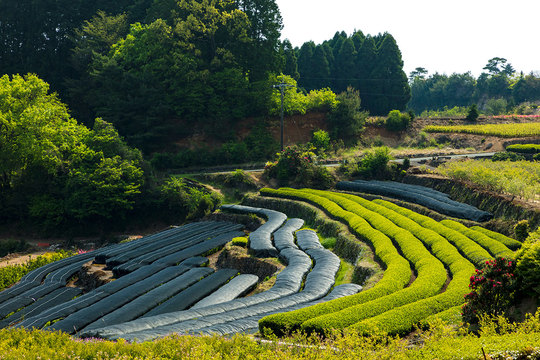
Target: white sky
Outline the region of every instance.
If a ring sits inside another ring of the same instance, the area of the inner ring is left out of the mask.
[[[475,76],[479,75],[490,58],[497,57],[506,58],[516,70],[527,73],[531,71],[540,72],[540,0],[452,0],[448,1],[429,0],[276,0],[283,18],[282,39],[288,38],[295,48],[312,39],[316,44],[332,38],[336,31],[344,31],[349,35],[356,29],[371,35],[388,32],[394,36],[401,51],[406,74],[418,67],[425,67],[430,75],[436,72],[450,74],[470,71]]]

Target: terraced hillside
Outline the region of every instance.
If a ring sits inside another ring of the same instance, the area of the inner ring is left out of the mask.
[[[268,189],[261,190],[261,195],[289,198],[308,202],[323,209],[332,217],[345,222],[359,238],[369,243],[385,269],[383,278],[372,288],[357,294],[296,311],[268,316],[259,322],[260,329],[268,328],[277,333],[299,329],[309,332],[326,333],[333,329],[352,329],[365,334],[371,334],[375,329],[393,334],[410,332],[414,325],[431,316],[451,311],[463,304],[465,295],[468,291],[469,279],[475,268],[495,256],[512,257],[514,252],[507,247],[518,248],[519,242],[501,235],[466,227],[454,221],[448,220],[438,222],[428,217],[383,200],[369,201],[357,196],[347,194],[307,189],[300,190],[283,188],[278,190]]]
[[[356,293],[362,288],[358,285],[348,284],[333,288],[340,261],[336,255],[322,247],[315,232],[311,230],[299,230],[305,221],[298,219],[288,219],[285,214],[271,210],[234,205],[223,207],[230,211],[256,213],[265,217],[268,221],[250,234],[250,251],[257,256],[279,256],[288,266],[277,275],[275,283],[270,290],[247,297],[241,297],[258,283],[258,276],[247,274],[239,275],[236,269],[210,269],[205,254],[224,245],[235,237],[244,236],[241,225],[224,222],[199,222],[186,225],[124,244],[112,246],[50,264],[29,274],[13,287],[1,293],[0,312],[5,326],[59,330],[85,337],[92,336],[146,340],[174,333],[210,333],[227,334],[256,331],[259,319],[267,315],[299,308]],[[113,271],[117,279],[85,293],[80,289],[66,286],[68,279],[81,270],[82,266],[90,262],[103,264]]]

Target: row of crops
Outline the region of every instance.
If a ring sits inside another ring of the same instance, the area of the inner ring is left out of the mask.
[[[431,125],[424,127],[423,131],[435,133],[461,133],[479,135],[494,136],[507,138],[516,137],[525,137],[540,136],[540,122],[536,122],[534,123],[518,123],[496,124],[470,125],[461,125],[447,126]]]
[[[254,257],[278,257],[288,266],[276,275],[274,284],[269,290],[245,297],[261,279],[252,274],[240,274],[236,269],[212,269],[206,256],[235,238],[244,235],[243,226],[228,222],[205,221],[185,225],[127,243],[114,245],[52,263],[27,274],[18,284],[0,293],[0,326],[6,326],[59,330],[80,336],[145,341],[175,333],[184,334],[228,334],[271,330],[278,335],[300,330],[310,333],[326,334],[336,330],[351,330],[368,335],[377,330],[392,334],[403,334],[435,317],[445,317],[458,312],[468,291],[469,279],[475,268],[496,256],[513,257],[513,251],[521,246],[520,242],[478,226],[468,227],[454,220],[438,221],[387,201],[379,199],[370,201],[353,194],[318,190],[281,188],[261,190],[261,195],[298,200],[317,206],[333,218],[345,223],[359,239],[371,246],[376,258],[385,270],[381,280],[365,291],[357,284],[334,285],[341,259],[320,244],[317,234],[313,230],[302,229],[304,221],[274,210],[237,205],[224,205],[222,211],[258,214],[266,219],[265,223],[249,234],[248,250]],[[115,280],[87,292],[65,284],[85,266],[93,262],[113,271]],[[393,191],[411,192],[412,197],[423,197],[452,206],[458,206],[436,191],[414,186],[397,187],[395,183],[377,183]]]
[[[172,229],[127,243],[106,247],[99,250],[71,257],[45,266],[26,275],[19,283],[0,294],[0,314],[2,327],[43,328],[49,330],[58,330],[83,337],[95,336],[144,340],[148,340],[173,333],[206,333],[230,334],[256,331],[261,317],[303,307],[357,293],[362,288],[358,285],[348,284],[334,287],[335,276],[340,266],[340,259],[321,245],[315,232],[311,230],[299,230],[305,221],[298,219],[288,219],[285,214],[271,210],[234,205],[224,207],[229,211],[255,213],[265,217],[267,221],[250,235],[250,251],[258,256],[278,256],[288,265],[276,277],[274,285],[268,290],[248,297],[243,297],[260,281],[256,275],[240,274],[234,269],[213,269],[208,266],[209,260],[205,255],[244,234],[241,225],[225,222],[197,222]],[[66,286],[69,280],[91,262],[104,265],[113,272],[117,279],[85,293],[79,288]]]
[[[332,217],[345,222],[359,238],[369,243],[385,269],[383,277],[374,287],[357,294],[296,311],[272,315],[264,318],[259,323],[260,329],[268,328],[278,333],[299,329],[308,332],[325,333],[334,329],[350,329],[369,335],[376,329],[393,334],[400,334],[410,332],[414,325],[431,317],[442,315],[462,305],[468,289],[469,279],[475,268],[495,256],[511,256],[520,243],[512,239],[478,227],[468,228],[452,220],[438,221],[383,200],[369,201],[354,195],[309,189],[300,190],[283,188],[278,190],[268,189],[260,190],[263,195],[274,196],[306,201],[323,209]]]

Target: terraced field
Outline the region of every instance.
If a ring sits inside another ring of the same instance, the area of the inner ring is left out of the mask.
[[[259,319],[267,315],[295,309],[356,293],[362,289],[359,285],[349,284],[334,287],[335,276],[340,266],[340,258],[322,247],[315,232],[311,230],[299,230],[304,222],[300,219],[288,219],[285,214],[271,210],[234,205],[223,208],[230,211],[257,213],[268,220],[250,235],[250,251],[257,256],[279,256],[288,266],[276,276],[276,282],[270,290],[247,297],[242,297],[261,280],[255,275],[245,274],[239,275],[236,269],[213,269],[208,267],[208,260],[204,255],[243,234],[241,225],[224,222],[202,222],[189,224],[131,242],[105,248],[52,263],[29,274],[13,287],[1,293],[0,315],[3,327],[9,326],[58,330],[84,337],[93,336],[146,340],[174,333],[190,333],[227,334],[256,331]],[[90,262],[107,265],[118,279],[84,293],[82,289],[66,286],[68,280]]]
[[[112,246],[52,263],[29,273],[16,285],[0,293],[0,327],[8,326],[57,330],[81,336],[145,341],[175,333],[186,334],[218,334],[223,335],[269,329],[280,335],[298,329],[311,333],[325,334],[331,331],[349,329],[368,335],[376,330],[392,334],[404,334],[431,318],[456,316],[468,290],[469,279],[475,268],[495,256],[512,257],[520,242],[477,226],[469,228],[453,220],[438,221],[383,200],[370,201],[351,194],[317,190],[261,189],[261,195],[299,200],[313,204],[347,225],[359,239],[371,246],[377,259],[385,270],[382,279],[364,292],[358,284],[333,285],[341,263],[336,255],[322,247],[315,231],[303,229],[304,221],[274,210],[237,205],[224,205],[222,211],[258,214],[267,221],[249,235],[249,252],[256,257],[278,257],[288,266],[276,275],[275,283],[269,290],[249,296],[245,296],[260,280],[256,275],[240,274],[236,269],[215,269],[208,267],[207,255],[239,236],[243,236],[242,225],[226,222],[209,221],[192,223],[127,243]],[[101,264],[112,271],[116,279],[89,291],[67,285],[69,279],[90,263]],[[423,192],[424,197],[438,198],[437,202],[448,203],[444,196],[416,187],[409,187],[413,193]]]
[[[265,317],[259,323],[260,329],[268,328],[278,333],[299,329],[309,332],[325,333],[333,329],[352,329],[364,334],[371,334],[375,329],[393,334],[403,334],[408,332],[417,324],[429,317],[439,314],[444,316],[447,311],[455,312],[457,307],[461,305],[468,290],[469,279],[475,268],[494,256],[513,256],[513,251],[507,247],[518,248],[520,243],[503,235],[467,227],[452,220],[437,221],[383,200],[369,201],[354,195],[307,189],[300,190],[283,188],[278,190],[268,189],[261,190],[262,195],[288,198],[305,201],[324,209],[330,216],[346,223],[358,237],[371,244],[376,255],[385,268],[384,276],[374,287],[358,294],[299,310]]]
[[[479,135],[495,136],[504,138],[519,137],[525,137],[540,136],[540,122],[535,122],[533,123],[519,123],[497,124],[471,125],[463,125],[445,126],[431,125],[424,127],[423,131],[437,133],[461,133]]]

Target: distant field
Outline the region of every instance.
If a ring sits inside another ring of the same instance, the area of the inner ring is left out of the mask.
[[[540,122],[534,123],[501,124],[470,125],[444,126],[431,125],[427,126],[422,130],[428,132],[459,133],[494,136],[509,138],[514,137],[523,137],[540,136]]]

